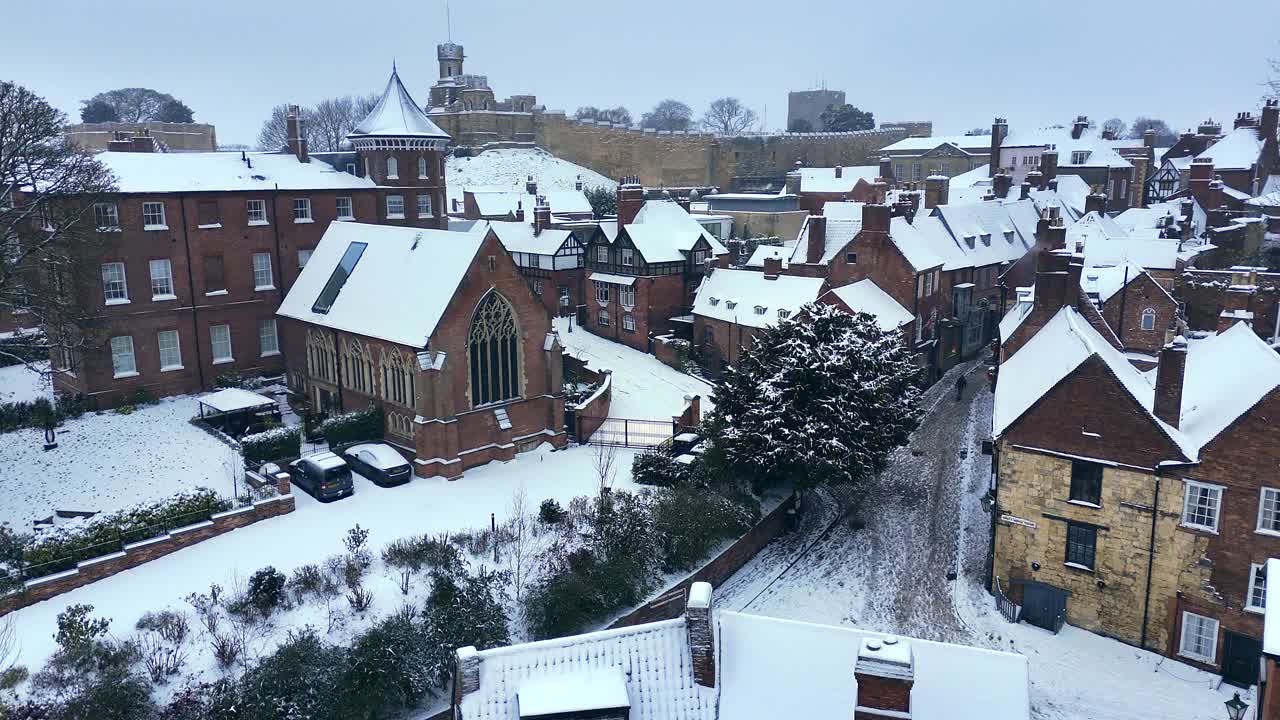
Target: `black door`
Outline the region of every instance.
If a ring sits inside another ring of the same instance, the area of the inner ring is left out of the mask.
[[[1229,631],[1225,631],[1223,665],[1222,663],[1223,679],[1229,683],[1246,688],[1257,683],[1261,650],[1261,640]]]
[[[1022,619],[1031,624],[1056,633],[1060,629],[1058,619],[1065,616],[1065,610],[1067,591],[1040,582],[1028,582],[1024,584],[1023,598]]]

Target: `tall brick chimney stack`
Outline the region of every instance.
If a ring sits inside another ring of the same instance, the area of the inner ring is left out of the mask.
[[[1107,198],[1105,194],[1100,192],[1095,192],[1086,196],[1085,213],[1096,212],[1100,214],[1106,214]]]
[[[1073,124],[1071,133],[1072,139],[1080,139],[1084,134],[1088,127],[1088,118],[1082,115],[1077,117]]]
[[[1019,200],[1026,200],[1030,198],[1030,194],[1032,187],[1032,183],[1028,181],[1025,181],[1020,184],[1020,191]]]
[[[645,201],[644,190],[636,176],[630,176],[622,179],[617,192],[617,213],[619,229],[624,225],[633,223]]]
[[[931,209],[948,203],[949,187],[949,180],[946,176],[938,175],[931,175],[925,179],[925,191],[924,208]]]
[[[786,193],[793,195],[799,194],[801,187],[801,169],[802,165],[801,161],[797,160],[794,169],[787,173],[785,182],[786,186]]]
[[[864,639],[858,655],[854,673],[857,689],[856,704],[853,714],[854,720],[885,720],[889,718],[911,718],[911,696],[914,680],[914,665],[912,648],[908,642],[894,636]]]
[[[1000,150],[1008,131],[1007,119],[998,117],[993,121],[990,145],[989,162],[989,177],[994,177],[996,169],[1000,167]]]
[[[1000,169],[995,175],[993,179],[993,191],[997,198],[1002,199],[1007,198],[1012,186],[1012,176],[1008,174],[1006,170]]]
[[[1051,148],[1042,152],[1040,165],[1039,169],[1041,174],[1041,183],[1038,189],[1043,190],[1047,189],[1049,183],[1057,180],[1058,160],[1058,153],[1056,149],[1051,147]]]
[[[1043,251],[1037,256],[1038,268],[1034,283],[1034,305],[1036,309],[1041,310],[1050,315],[1056,312],[1066,305],[1069,297],[1069,273],[1072,256],[1062,249],[1061,251]]]
[[[476,646],[465,646],[455,650],[453,688],[453,701],[456,706],[464,697],[479,690],[480,686],[480,671],[481,661]]]
[[[287,145],[290,153],[296,156],[300,162],[307,163],[309,159],[308,149],[304,129],[305,120],[301,116],[300,108],[296,105],[289,105],[287,113]]]
[[[1280,98],[1273,97],[1266,100],[1262,110],[1259,125],[1259,133],[1264,143],[1271,142],[1276,142],[1278,127],[1280,127]]]
[[[888,184],[881,179],[878,179],[871,183],[870,182],[872,203],[877,204],[883,204],[886,202],[888,190]]]
[[[533,215],[534,223],[534,232],[535,236],[541,234],[541,232],[549,228],[551,224],[551,210],[545,196],[536,196],[536,202]]]
[[[694,678],[698,685],[709,688],[715,688],[715,646],[713,634],[712,605],[712,586],[706,582],[695,582],[690,586],[686,603],[685,617],[690,655]]]
[[[1221,134],[1221,125],[1210,118],[1199,125],[1197,129],[1197,134],[1205,136],[1215,137]]]
[[[1153,411],[1157,418],[1176,428],[1179,426],[1187,352],[1187,341],[1182,336],[1178,336],[1161,350],[1157,370]]]
[[[764,257],[764,262],[763,275],[765,280],[776,280],[781,272],[781,257],[777,254]]]
[[[1198,157],[1193,160],[1190,169],[1189,192],[1206,212],[1217,207],[1210,203],[1210,186],[1214,179],[1215,173],[1214,160],[1210,157]]]
[[[538,186],[533,175],[528,175],[526,182],[526,194],[537,196],[537,190]]]
[[[825,252],[826,216],[809,216],[808,221],[808,226],[806,250],[806,264],[818,264]]]
[[[1155,147],[1156,139],[1156,134],[1154,129],[1148,128],[1143,132],[1142,138],[1144,147],[1153,148]]]
[[[1233,129],[1239,129],[1245,127],[1255,127],[1259,124],[1257,120],[1250,111],[1238,112],[1233,124]]]
[[[843,169],[842,165],[836,165],[834,169],[834,175],[836,179],[842,178],[843,174]]]

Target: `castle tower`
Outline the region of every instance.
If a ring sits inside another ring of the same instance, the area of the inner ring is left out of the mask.
[[[443,79],[463,74],[463,62],[465,58],[463,46],[452,43],[445,43],[437,46],[437,53],[439,65],[439,77]]]
[[[383,94],[372,110],[347,137],[355,149],[366,175],[379,186],[379,216],[388,223],[430,228],[448,229],[444,168],[444,152],[451,137],[430,120],[408,93],[394,68]]]

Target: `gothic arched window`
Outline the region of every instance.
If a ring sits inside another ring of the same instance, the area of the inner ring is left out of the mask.
[[[410,407],[414,406],[415,389],[412,365],[408,357],[396,349],[385,349],[381,357],[381,397],[386,400],[400,405]]]
[[[518,397],[520,393],[520,367],[519,334],[513,307],[496,292],[490,292],[481,302],[471,322],[468,345],[472,405],[479,406]]]
[[[428,176],[428,164],[425,156],[418,156],[418,179],[426,179]]]
[[[398,179],[398,160],[394,157],[388,157],[386,160],[386,174],[388,179]]]

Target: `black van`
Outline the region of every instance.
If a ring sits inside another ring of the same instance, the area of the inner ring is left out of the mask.
[[[354,491],[351,470],[343,459],[331,452],[323,452],[296,460],[289,465],[291,482],[300,487],[322,503],[351,495]]]

